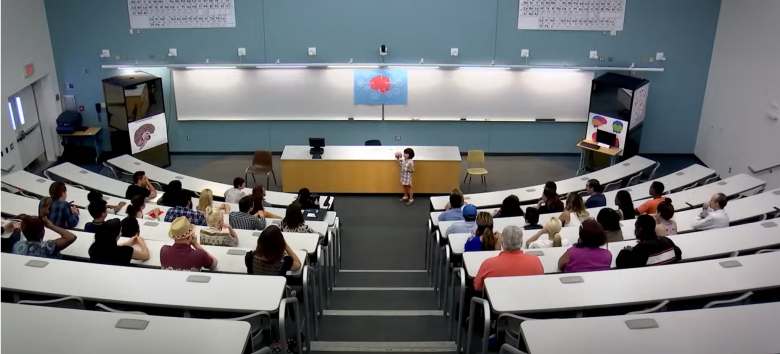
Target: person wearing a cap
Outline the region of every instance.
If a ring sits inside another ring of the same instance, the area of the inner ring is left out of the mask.
[[[163,269],[194,271],[199,271],[203,268],[208,268],[215,271],[217,264],[217,260],[204,249],[199,243],[191,223],[185,216],[180,216],[173,220],[170,228],[169,235],[174,241],[174,245],[166,245],[161,248],[160,253],[160,261]]]
[[[468,204],[463,207],[462,212],[464,220],[453,223],[450,227],[448,227],[445,233],[445,237],[448,237],[449,234],[461,233],[465,233],[472,234],[476,230],[477,226],[476,222],[477,210],[476,206],[472,204]]]
[[[130,266],[131,260],[147,261],[150,257],[149,251],[144,239],[137,234],[118,243],[120,233],[121,223],[119,219],[112,219],[95,226],[95,232],[94,241],[88,251],[91,262],[101,264]]]

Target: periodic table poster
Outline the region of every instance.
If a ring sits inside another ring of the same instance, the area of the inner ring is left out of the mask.
[[[518,29],[535,30],[569,30],[592,31],[619,31],[623,29],[626,0],[519,0]]]
[[[128,8],[131,28],[136,29],[188,28],[236,27],[234,0],[128,0]]]

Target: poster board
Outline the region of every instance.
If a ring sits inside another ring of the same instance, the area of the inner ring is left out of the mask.
[[[155,115],[128,123],[129,135],[131,139],[130,143],[131,147],[131,153],[136,154],[147,150],[168,143],[167,129],[165,113]]]
[[[519,0],[518,29],[525,30],[568,30],[591,31],[622,31],[623,27],[626,4],[626,0]]]
[[[234,0],[127,0],[130,26],[133,29],[193,28],[209,28],[236,27]]]
[[[633,100],[631,112],[630,125],[630,129],[633,130],[640,126],[640,124],[644,121],[646,114],[646,108],[647,100],[649,92],[649,84],[647,84],[635,90],[633,94]]]
[[[616,147],[622,151],[625,147],[628,128],[628,122],[600,114],[593,113],[589,113],[589,116],[585,139],[591,142],[596,142],[597,130],[605,131],[616,135],[616,141],[610,146]]]

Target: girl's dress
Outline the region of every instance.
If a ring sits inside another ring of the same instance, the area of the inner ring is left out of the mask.
[[[401,185],[407,186],[411,186],[412,182],[412,174],[414,171],[414,164],[412,160],[402,159],[399,160],[400,168],[400,181]]]

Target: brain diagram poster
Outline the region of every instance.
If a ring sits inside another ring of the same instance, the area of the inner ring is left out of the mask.
[[[623,151],[625,146],[627,133],[628,124],[626,121],[610,117],[601,114],[591,113],[589,115],[588,125],[586,133],[586,140],[596,142],[597,129],[616,135],[616,141],[609,145],[616,147]]]
[[[359,105],[405,105],[407,102],[407,73],[405,70],[393,69],[379,69],[375,70],[354,70],[354,104]]]
[[[128,123],[129,134],[130,136],[131,153],[135,154],[163,144],[167,143],[167,131],[165,114],[161,113],[153,116]]]

